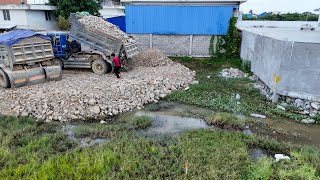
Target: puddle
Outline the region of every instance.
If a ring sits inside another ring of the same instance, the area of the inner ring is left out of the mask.
[[[63,127],[63,130],[66,134],[68,138],[76,141],[79,145],[79,146],[83,147],[90,146],[97,144],[101,144],[109,141],[109,139],[103,138],[92,138],[88,137],[84,138],[79,138],[75,137],[74,132],[74,128],[77,126],[72,124],[68,124]]]
[[[267,151],[260,148],[250,148],[248,151],[249,156],[251,159],[256,161],[264,157],[272,157],[272,154]]]
[[[186,130],[200,128],[209,128],[206,124],[202,119],[207,115],[215,113],[215,111],[205,108],[195,106],[176,103],[162,101],[161,105],[169,107],[169,108],[158,111],[149,111],[141,110],[136,112],[142,114],[149,115],[153,118],[154,122],[152,127],[146,131],[150,132],[149,133],[153,132],[162,134],[169,133],[175,133],[180,132],[184,129]],[[320,147],[320,125],[306,125],[298,123],[293,120],[282,118],[278,120],[274,120],[270,118],[260,119],[251,117],[247,117],[240,114],[236,114],[237,117],[247,119],[253,119],[258,121],[257,123],[249,128],[244,129],[243,133],[248,134],[254,134],[272,137],[281,141],[290,142],[295,144],[306,145],[312,145]],[[272,128],[266,128],[264,124]],[[273,133],[274,130],[281,133]],[[193,117],[191,118],[185,118],[187,117]]]
[[[144,131],[138,132],[144,135],[173,135],[187,130],[200,129],[208,128],[209,127],[205,122],[204,120],[197,118],[182,117],[177,115],[174,115],[174,113],[171,113],[171,115],[167,115],[169,114],[165,112],[151,112],[139,111],[134,115],[141,116],[148,116],[152,118],[152,126],[146,130]]]

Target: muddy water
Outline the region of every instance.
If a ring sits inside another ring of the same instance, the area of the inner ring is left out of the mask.
[[[68,124],[63,127],[64,132],[65,132],[69,139],[74,140],[80,145],[78,146],[84,147],[93,145],[98,144],[100,144],[109,141],[108,139],[102,138],[89,138],[91,137],[79,138],[75,137],[74,132],[74,128],[77,126],[73,124]]]
[[[146,112],[140,111],[134,114],[137,116],[148,116],[152,118],[152,126],[145,131],[141,131],[142,134],[149,135],[161,135],[176,134],[186,130],[199,129],[208,128],[208,126],[203,119],[196,118],[182,117],[178,115],[174,115],[174,113],[173,112],[169,113],[163,112]],[[172,115],[167,115],[170,114]]]
[[[285,119],[280,119],[274,120],[270,118],[266,118],[266,119],[259,120],[269,127],[269,131],[262,128],[255,128],[251,130],[256,134],[266,135],[277,138],[277,139],[290,142],[297,144],[304,145],[313,145],[319,147],[320,147],[320,125],[307,125],[298,123],[293,120]]]
[[[152,127],[147,130],[147,133],[153,134],[177,133],[186,130],[201,128],[209,128],[203,120],[206,115],[216,113],[212,110],[198,107],[194,106],[175,103],[160,102],[165,106],[170,108],[160,110],[155,112],[148,111],[142,110],[136,112],[137,115],[146,115],[152,117],[153,121]],[[312,145],[320,147],[320,125],[306,125],[298,123],[293,120],[285,119],[279,119],[275,120],[270,118],[262,119],[240,116],[245,119],[255,120],[259,122],[251,127],[246,127],[243,132],[247,134],[255,134],[267,136],[275,138],[281,141],[290,142],[295,144],[308,145]]]

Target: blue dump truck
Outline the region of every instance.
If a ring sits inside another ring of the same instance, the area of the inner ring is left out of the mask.
[[[61,67],[54,64],[54,56],[52,47],[51,42],[49,37],[29,30],[15,30],[4,34],[0,34],[0,86],[4,88],[12,88],[24,86],[26,85],[42,83],[46,81],[61,80],[62,76],[62,72]]]
[[[70,14],[71,28],[71,32],[48,32],[47,34],[51,39],[53,49],[55,58],[53,63],[62,67],[63,68],[91,68],[95,74],[104,74],[112,71],[112,65],[111,54],[114,53],[119,56],[122,60],[129,59],[133,56],[138,53],[138,49],[135,41],[123,43],[121,39],[103,31],[97,29],[88,25],[81,23],[80,19],[85,16],[77,16],[77,14]]]

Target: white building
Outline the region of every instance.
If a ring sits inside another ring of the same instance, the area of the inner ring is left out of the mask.
[[[121,16],[125,16],[125,7],[120,4],[122,3],[118,2],[114,2],[110,0],[104,0],[102,4],[102,7],[104,7],[100,10],[99,11],[102,17],[106,19],[108,18]]]
[[[47,1],[43,0],[28,0],[26,4],[0,4],[0,30],[5,30],[14,27],[21,29],[42,30],[57,30],[56,18],[53,14],[53,10],[57,7],[53,6],[45,5]]]

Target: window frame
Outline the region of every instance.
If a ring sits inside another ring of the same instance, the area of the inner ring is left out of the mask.
[[[5,21],[11,21],[10,11],[8,10],[4,10],[6,9],[2,10],[3,12],[3,17]]]

